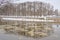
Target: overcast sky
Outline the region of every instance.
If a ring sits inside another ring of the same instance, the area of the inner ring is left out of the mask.
[[[22,2],[33,1],[40,1],[44,2],[49,3],[54,6],[55,9],[59,9],[60,11],[60,0],[16,0],[12,0],[12,3],[14,1],[14,3],[18,2],[16,3]]]

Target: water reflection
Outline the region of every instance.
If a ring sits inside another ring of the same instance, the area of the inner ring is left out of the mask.
[[[2,30],[0,30],[0,39],[3,40],[20,40],[18,39],[23,40],[25,40],[25,39],[28,40],[37,40],[32,38],[29,37],[29,38],[25,36],[19,35],[21,36],[19,36],[15,34],[9,33],[11,34],[7,33],[3,33],[5,32]],[[53,25],[52,28],[53,26],[54,32],[51,36],[49,36],[46,38],[45,39],[43,38],[43,40],[48,39],[48,38],[51,39],[57,37],[55,38],[59,38],[59,34],[60,30],[59,32],[60,26],[59,24],[57,28],[57,25]],[[23,39],[23,38],[24,38],[24,39]],[[42,40],[42,39],[41,39],[41,40]]]
[[[53,24],[54,31],[56,31],[60,29],[60,25],[59,24],[55,24],[54,26]]]

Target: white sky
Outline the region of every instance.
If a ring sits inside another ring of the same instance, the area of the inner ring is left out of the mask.
[[[44,2],[49,3],[54,6],[55,9],[59,9],[60,11],[60,7],[59,3],[60,5],[60,0],[12,0],[12,2],[17,3],[22,2],[33,1],[40,1]]]

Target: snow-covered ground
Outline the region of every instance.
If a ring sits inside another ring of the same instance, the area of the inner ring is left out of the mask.
[[[31,21],[34,22],[32,21],[41,22],[55,22],[52,20],[47,20],[37,19],[25,18],[2,18],[2,20],[7,20],[11,21],[9,20],[16,21]]]

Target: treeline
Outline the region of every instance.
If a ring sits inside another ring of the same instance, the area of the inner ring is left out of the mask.
[[[54,15],[58,16],[58,10],[54,10],[54,7],[48,3],[38,2],[39,1],[35,2],[27,2],[16,4],[10,3],[8,2],[7,4],[0,8],[0,15],[11,15],[24,16],[28,16],[26,15],[30,16],[34,16],[33,15],[37,16],[41,16],[44,15],[45,16],[50,15]]]

